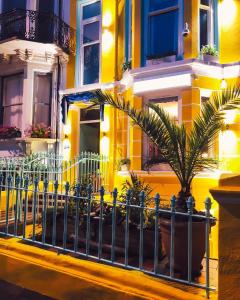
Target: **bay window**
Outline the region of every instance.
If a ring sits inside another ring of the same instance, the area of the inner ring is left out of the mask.
[[[81,9],[82,9],[81,14],[82,18],[81,23],[81,70],[82,78],[81,82],[83,85],[88,84],[99,83],[100,59],[100,44],[101,34],[100,36],[101,28],[101,1],[95,1],[90,3],[82,5]]]

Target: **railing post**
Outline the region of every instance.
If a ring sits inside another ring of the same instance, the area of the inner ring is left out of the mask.
[[[9,175],[7,178],[7,192],[6,207],[6,225],[5,232],[7,236],[8,234],[9,218],[9,207],[10,197],[10,193],[12,186],[11,188],[12,177]]]
[[[76,194],[75,203],[76,207],[75,224],[75,230],[74,247],[74,251],[77,252],[78,250],[78,243],[79,227],[79,201],[84,201],[84,200],[80,198],[81,188],[79,182],[76,187]]]
[[[158,266],[158,262],[159,256],[158,258],[159,246],[159,211],[160,199],[160,195],[157,193],[154,198],[155,202],[155,227],[154,236],[155,234],[154,241],[155,241],[154,248],[154,273],[157,273]]]
[[[144,191],[142,191],[139,196],[140,204],[140,231],[139,248],[139,269],[142,270],[143,268],[143,234],[144,216],[144,209],[145,199],[145,195]]]
[[[67,229],[68,213],[68,209],[69,193],[70,186],[69,182],[66,182],[65,189],[65,197],[64,214],[64,222],[63,239],[63,247],[64,251],[66,249],[67,235]]]
[[[209,259],[210,253],[209,244],[210,226],[210,211],[212,203],[210,198],[208,197],[205,202],[205,217],[206,215],[205,223],[205,244],[206,262],[206,293],[208,299],[209,297],[210,280],[209,273]]]
[[[125,265],[127,268],[128,264],[128,256],[129,240],[129,223],[130,207],[130,202],[131,194],[131,190],[129,189],[126,194],[126,214],[125,231]]]
[[[87,222],[86,239],[86,254],[88,257],[89,253],[90,237],[90,221],[91,207],[91,203],[92,195],[93,191],[92,186],[90,183],[87,188]]]
[[[174,196],[172,196],[171,201],[171,236],[170,253],[170,277],[174,277],[174,268],[175,250],[175,215],[176,197]]]
[[[54,202],[53,213],[53,221],[52,238],[52,245],[55,246],[56,246],[56,222],[57,206],[58,191],[59,183],[58,185],[58,180],[56,180],[54,184],[54,193],[53,198]]]
[[[46,221],[47,205],[47,201],[48,185],[49,183],[47,178],[45,178],[44,183],[43,201],[42,220],[42,243],[45,244],[46,236]]]
[[[116,207],[118,192],[116,188],[115,188],[113,192],[113,199],[112,216],[112,241],[111,256],[112,264],[115,260],[115,245],[116,237],[115,239],[116,229]]]
[[[14,222],[14,235],[17,236],[17,230],[18,214],[19,205],[18,201],[19,193],[19,188],[20,180],[19,176],[16,176],[15,181],[15,186],[16,196],[15,194],[16,198],[15,205]],[[14,206],[14,203],[13,204]]]
[[[28,192],[29,180],[27,176],[24,181],[24,194],[25,192],[24,199],[24,213],[23,230],[23,239],[27,238],[26,237],[26,228],[27,222],[28,206]]]
[[[33,211],[32,209],[33,217],[33,233],[32,240],[35,241],[36,222],[36,215],[37,203],[38,189],[39,179],[36,177],[34,181],[34,188],[33,205]]]
[[[98,259],[100,260],[102,257],[102,237],[103,221],[103,211],[104,197],[105,191],[103,185],[100,189],[100,207],[99,224],[99,232],[98,249]]]
[[[188,215],[188,282],[191,283],[192,279],[192,217],[194,204],[194,200],[193,197],[189,197],[187,201]]]

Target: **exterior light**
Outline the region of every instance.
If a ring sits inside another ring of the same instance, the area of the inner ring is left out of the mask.
[[[70,139],[64,139],[63,144],[63,158],[65,161],[69,161],[70,157],[71,149],[71,144],[69,140]]]
[[[109,12],[106,12],[103,16],[102,23],[103,27],[107,27],[107,28],[111,26],[112,22],[112,16],[111,12],[107,11]]]
[[[183,37],[187,37],[188,36],[190,32],[188,23],[186,22],[184,26],[183,32],[182,33]]]
[[[103,134],[107,134],[105,133],[109,132],[110,126],[109,122],[109,118],[105,116],[104,121],[101,122],[101,132],[102,130]]]
[[[222,89],[226,89],[227,87],[227,83],[225,79],[223,78],[221,82],[220,88]]]
[[[101,145],[100,149],[101,147],[101,154],[105,156],[108,156],[109,154],[109,139],[108,137],[104,135],[101,140],[100,145],[101,143],[100,147]]]
[[[63,130],[65,136],[68,136],[71,132],[71,125],[68,123],[69,124],[65,124]]]
[[[236,4],[234,1],[235,0],[224,0],[220,3],[219,8],[219,20],[221,21],[221,25],[224,27],[228,27],[232,25],[235,21],[237,13],[237,9]]]
[[[112,47],[114,41],[112,33],[107,29],[105,29],[102,35],[102,48],[103,52],[108,52]]]
[[[234,110],[229,110],[225,111],[225,117],[224,121],[225,125],[229,125],[234,123],[236,116],[236,111]]]

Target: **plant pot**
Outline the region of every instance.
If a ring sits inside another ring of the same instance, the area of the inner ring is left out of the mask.
[[[175,222],[174,250],[174,270],[184,276],[188,275],[188,223],[186,220],[182,221],[179,220]],[[204,256],[205,250],[205,221],[194,221],[193,219],[192,226],[192,276],[199,276],[201,273],[202,266],[201,264]],[[160,226],[162,235],[163,246],[165,250],[168,260],[170,263],[171,249],[171,220],[162,218],[160,222]]]
[[[202,60],[207,63],[212,63],[210,62],[217,63],[218,61],[218,57],[216,56],[206,54],[202,54]]]

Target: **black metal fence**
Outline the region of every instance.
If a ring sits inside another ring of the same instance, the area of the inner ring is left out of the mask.
[[[176,197],[172,196],[170,207],[162,207],[159,193],[146,206],[146,195],[142,191],[138,198],[133,199],[133,195],[131,190],[120,196],[116,188],[111,195],[106,195],[103,186],[96,197],[93,193],[92,185],[76,183],[72,187],[67,181],[64,185],[64,193],[61,187],[62,182],[35,179],[32,186],[27,178],[8,176],[7,181],[3,182],[3,175],[0,175],[0,204],[1,210],[0,233],[7,236],[12,236],[44,246],[72,253],[109,264],[135,270],[140,270],[148,274],[205,289],[208,297],[211,288],[209,262],[209,237],[211,228],[216,220],[210,215],[211,201],[208,197],[205,202],[205,212],[196,213],[194,209],[194,200],[191,196],[187,201],[187,212],[176,211]],[[204,275],[200,275],[203,261],[205,266]],[[199,276],[205,277],[199,282]]]
[[[44,13],[36,11],[19,9],[16,9],[11,11],[4,13],[0,15],[0,41],[16,38],[26,40],[42,43],[52,43],[58,46],[67,53],[75,53],[76,45],[76,34],[75,30],[65,23],[62,19],[57,16],[53,14]]]

